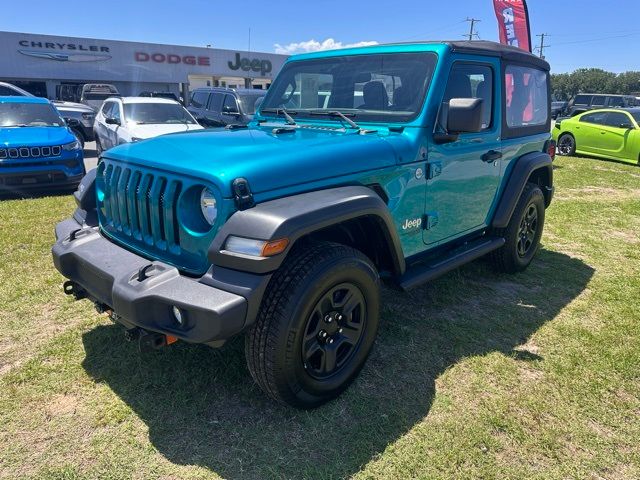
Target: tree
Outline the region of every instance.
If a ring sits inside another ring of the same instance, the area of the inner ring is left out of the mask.
[[[600,69],[594,68],[582,68],[571,73],[553,74],[551,77],[553,96],[559,100],[569,100],[579,93],[623,94],[631,94],[640,92],[640,71],[633,71],[617,74]]]

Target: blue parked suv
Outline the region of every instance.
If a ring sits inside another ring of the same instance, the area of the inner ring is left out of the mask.
[[[76,188],[85,173],[82,148],[76,137],[51,102],[43,98],[10,96],[0,98],[0,192],[13,193],[34,189],[55,188]]]
[[[144,349],[182,341],[218,347],[234,335],[244,334],[248,369],[259,386],[276,401],[302,408],[315,407],[340,394],[357,375],[372,348],[379,323],[380,282],[406,291],[486,254],[499,272],[523,272],[536,256],[553,190],[549,65],[544,60],[516,48],[481,41],[396,44],[291,56],[270,88],[252,123],[170,135],[113,148],[104,153],[98,168],[88,173],[76,194],[78,208],[73,217],[58,224],[53,255],[56,268],[67,278],[65,293],[94,301],[99,311],[108,311]]]

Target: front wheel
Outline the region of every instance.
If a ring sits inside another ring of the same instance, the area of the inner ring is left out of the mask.
[[[494,234],[505,238],[505,245],[492,253],[491,257],[494,265],[498,271],[509,273],[516,273],[527,268],[538,250],[543,230],[545,217],[545,204],[543,194],[539,186],[533,183],[527,183],[514,211],[507,227],[494,232]]]
[[[248,366],[252,376],[263,391],[278,402],[300,408],[314,408],[336,397],[347,388],[360,371],[372,347],[378,327],[380,290],[378,272],[369,259],[360,252],[350,247],[329,242],[307,244],[294,248],[279,270],[275,273],[266,292],[255,324],[246,336],[245,347]]]

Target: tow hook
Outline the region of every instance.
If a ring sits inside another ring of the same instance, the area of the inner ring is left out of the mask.
[[[139,343],[139,349],[141,353],[157,350],[173,343],[177,342],[178,338],[170,335],[167,335],[154,332],[149,332],[139,328],[132,329],[128,329],[125,333],[125,339],[132,341],[137,339]]]
[[[76,300],[80,300],[86,298],[86,291],[81,287],[77,284],[71,281],[66,281],[63,285],[63,290],[66,295],[73,295]]]

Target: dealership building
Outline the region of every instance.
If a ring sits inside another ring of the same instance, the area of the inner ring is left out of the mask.
[[[39,96],[71,100],[64,97],[76,87],[86,83],[107,83],[115,85],[122,95],[137,95],[144,91],[174,92],[177,96],[201,86],[225,86],[235,88],[267,88],[287,58],[283,55],[246,51],[97,39],[68,37],[10,32],[0,32],[0,81],[12,83]]]

